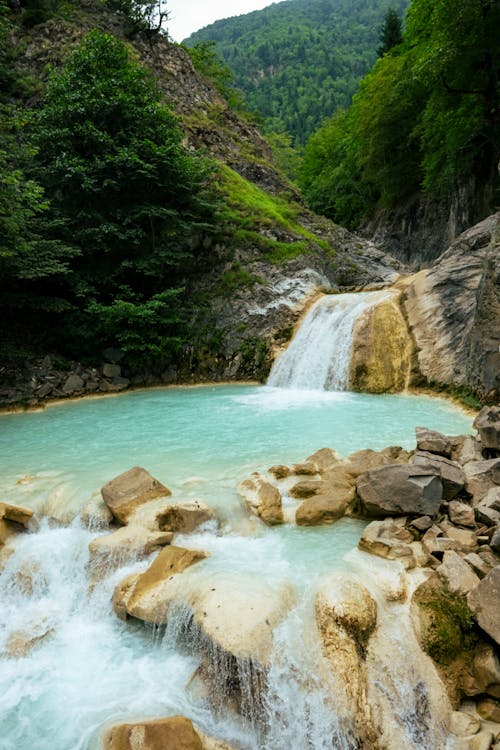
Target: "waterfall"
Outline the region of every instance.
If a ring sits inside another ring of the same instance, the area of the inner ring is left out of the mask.
[[[317,301],[306,316],[288,348],[280,356],[275,363],[268,379],[268,386],[300,389],[335,390],[347,390],[349,386],[349,373],[354,324],[359,316],[366,310],[391,297],[392,292],[380,291],[376,292],[353,293],[324,296]]]

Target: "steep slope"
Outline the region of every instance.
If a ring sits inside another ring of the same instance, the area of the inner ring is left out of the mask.
[[[380,30],[387,7],[385,0],[289,0],[249,14],[218,21],[190,36],[186,41],[187,46],[212,40],[216,42],[217,50],[233,72],[236,86],[244,93],[249,106],[268,118],[268,129],[278,132],[287,131],[293,135],[296,144],[303,144],[321,124],[322,120],[340,108],[348,106],[359,81],[375,61]],[[407,0],[398,0],[391,5],[402,14],[408,5]]]

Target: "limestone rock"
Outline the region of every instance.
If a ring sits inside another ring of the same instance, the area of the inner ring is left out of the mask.
[[[484,694],[492,696],[496,698],[500,698],[500,658],[498,652],[488,643],[482,642],[475,650],[473,657],[471,675],[472,679],[470,683],[464,685],[464,693],[471,696]]]
[[[168,750],[203,750],[202,742],[190,720],[180,716],[176,716],[165,719],[157,719],[131,724],[121,724],[113,727],[105,736],[103,742],[103,750]]]
[[[494,734],[489,730],[483,730],[467,741],[466,750],[490,750],[492,743],[494,740]]]
[[[448,506],[448,514],[451,522],[460,526],[475,528],[475,514],[473,508],[465,503],[453,499]]]
[[[440,455],[449,458],[451,457],[452,446],[449,438],[445,435],[439,432],[428,429],[424,427],[416,427],[416,432],[417,450]]]
[[[278,480],[283,479],[287,477],[291,474],[291,469],[284,465],[274,465],[268,469],[268,472],[274,476]]]
[[[451,500],[463,489],[465,482],[465,475],[460,465],[442,456],[423,451],[418,451],[411,459],[412,463],[416,465],[433,466],[440,470],[442,484],[443,486],[443,500]]]
[[[466,561],[480,579],[484,578],[488,574],[492,568],[476,553],[472,552],[465,555],[463,559]]]
[[[365,392],[378,393],[403,390],[407,386],[412,352],[412,341],[400,307],[399,294],[392,294],[360,314],[354,324],[352,340],[350,367],[350,386],[353,390]]]
[[[484,698],[479,700],[476,705],[478,714],[485,720],[494,722],[500,724],[500,702],[491,698]]]
[[[315,462],[309,461],[304,462],[295,464],[291,467],[294,474],[299,475],[313,476],[319,473],[319,467]]]
[[[479,583],[477,587],[470,592],[467,599],[469,606],[476,618],[479,625],[496,643],[500,645],[500,565],[498,565]]]
[[[108,529],[113,520],[113,515],[110,509],[104,502],[101,496],[95,494],[82,509],[80,512],[80,519],[83,525],[91,530]]]
[[[494,399],[499,387],[500,359],[499,349],[500,329],[498,310],[498,298],[495,292],[496,265],[498,261],[498,246],[495,241],[500,215],[495,214],[460,235],[430,269],[421,271],[413,276],[406,287],[405,307],[410,329],[415,341],[420,372],[427,381],[462,386],[466,385]]]
[[[198,550],[190,550],[174,546],[170,546],[161,550],[153,562],[143,574],[133,574],[122,581],[115,589],[113,597],[113,603],[115,611],[121,619],[131,616],[156,625],[166,624],[169,606],[178,594],[182,583],[179,579],[179,574],[188,568],[207,557],[208,553]]]
[[[1,502],[0,505],[0,518],[22,525],[26,530],[29,526],[34,514],[32,509],[7,503]]]
[[[98,537],[90,542],[89,546],[90,556],[90,567],[95,578],[113,569],[121,566],[127,563],[147,556],[153,552],[170,543],[173,537],[172,532],[150,531],[137,525],[127,527],[123,527],[109,534]]]
[[[324,486],[324,481],[318,480],[305,480],[298,482],[291,487],[288,494],[295,499],[305,499],[316,495]]]
[[[295,513],[295,520],[298,526],[307,526],[323,524],[329,524],[334,522],[343,516],[354,497],[354,487],[349,485],[329,483],[327,489],[303,501]]]
[[[282,507],[282,500],[280,492],[275,486],[265,480],[256,473],[249,478],[241,482],[238,487],[239,494],[243,497],[248,508],[259,517],[268,525],[278,525],[283,523],[284,519]]]
[[[500,485],[500,459],[494,459],[468,462],[464,467],[466,478],[465,489],[473,498],[473,504],[477,505],[487,496],[489,491]]]
[[[481,722],[469,713],[461,711],[453,711],[450,717],[449,729],[451,733],[457,736],[462,737],[473,735],[479,733],[481,726]]]
[[[344,465],[344,469],[351,477],[356,478],[368,470],[391,464],[407,462],[409,454],[400,447],[390,447],[380,451],[376,451],[369,449],[362,450],[350,455]]]
[[[460,556],[459,554],[452,550],[444,551],[442,564],[436,570],[437,573],[445,583],[447,588],[450,592],[465,595],[478,585],[480,579]]]
[[[413,537],[411,533],[400,523],[391,519],[387,519],[383,521],[372,521],[365,529],[358,544],[359,549],[386,559],[395,560],[399,560],[407,569],[415,567],[415,559],[412,547]]]
[[[214,519],[214,510],[204,502],[199,500],[188,500],[174,503],[170,502],[163,506],[155,516],[158,528],[164,531],[169,531],[177,533],[190,533],[203,524]],[[145,512],[149,509],[145,505]]]
[[[472,551],[476,549],[478,540],[476,533],[469,529],[459,528],[452,525],[443,523],[443,527],[445,538],[455,541],[459,544],[459,549],[464,552]]]
[[[478,431],[483,447],[495,451],[500,451],[500,406],[485,406],[479,413],[474,420],[473,425]]]
[[[330,448],[323,448],[311,455],[305,460],[309,463],[313,463],[318,467],[320,474],[330,469],[341,462],[341,460],[337,452]]]
[[[361,500],[364,514],[373,518],[397,515],[428,515],[433,516],[438,512],[442,499],[442,486],[439,469],[431,465],[414,466],[408,465],[390,465],[371,470],[361,475],[356,483],[357,493]]]
[[[171,495],[170,490],[149,474],[144,468],[134,467],[115,478],[102,487],[101,492],[104,501],[118,521],[124,524],[128,523],[130,516],[141,505],[157,498]]]

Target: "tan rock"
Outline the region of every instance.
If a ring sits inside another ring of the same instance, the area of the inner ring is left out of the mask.
[[[465,555],[464,560],[469,564],[472,569],[480,579],[484,578],[490,571],[493,566],[489,565],[476,553],[472,552]]]
[[[242,481],[238,486],[238,492],[243,497],[248,508],[252,512],[268,525],[278,525],[284,523],[284,519],[281,494],[277,488],[257,474],[254,474],[247,479]]]
[[[2,502],[0,505],[0,519],[5,519],[3,520],[14,522],[28,528],[34,514],[33,510],[24,507]]]
[[[304,500],[296,511],[295,518],[297,525],[304,526],[331,524],[343,516],[354,497],[354,488],[340,484],[334,485],[330,483],[325,491]]]
[[[202,743],[203,750],[235,750],[237,749],[228,744],[205,734],[198,728],[195,729]]]
[[[282,465],[276,465],[269,468],[268,472],[275,477],[275,479],[279,480],[283,479],[287,477],[291,474],[291,470],[288,466]]]
[[[304,462],[295,464],[292,467],[292,472],[297,475],[313,476],[319,473],[319,467],[315,462],[309,461]]]
[[[109,528],[109,527],[113,520],[113,515],[111,511],[105,503],[100,495],[94,495],[82,509],[80,513],[80,519],[83,525],[93,531]]]
[[[465,595],[476,586],[477,586],[480,580],[463,559],[454,551],[449,550],[444,552],[442,564],[436,570],[437,573],[444,582],[447,588],[450,592]]]
[[[171,495],[171,491],[148,473],[144,468],[134,467],[115,478],[102,487],[101,492],[104,501],[118,521],[124,524],[128,523],[130,517],[141,505],[157,498]]]
[[[483,730],[476,735],[472,738],[468,740],[467,750],[490,750],[492,744],[494,740],[494,734],[489,730]]]
[[[500,724],[500,701],[489,698],[483,698],[477,702],[476,706],[478,714],[485,720],[494,722]]]
[[[176,716],[165,719],[157,719],[138,723],[117,725],[107,732],[103,740],[103,750],[203,750],[202,742],[191,721],[181,716]]]
[[[315,464],[318,467],[320,474],[330,469],[341,462],[339,454],[331,448],[323,448],[311,455],[306,460],[306,462]]]
[[[404,390],[408,382],[413,347],[406,323],[400,308],[399,295],[395,294],[366,310],[356,319],[353,331],[350,367],[350,386],[353,390],[376,393]]]
[[[20,630],[11,633],[7,639],[4,649],[3,656],[9,659],[18,659],[23,658],[29,654],[37,644],[48,636],[52,632],[52,628],[43,620],[36,623],[32,629]]]
[[[383,521],[372,521],[365,529],[358,544],[359,549],[386,559],[395,560],[399,560],[404,566],[407,569],[415,567],[416,563],[412,546],[413,540],[412,534],[400,523],[391,519],[387,519]]]
[[[289,490],[288,494],[295,499],[305,499],[313,496],[325,489],[325,480],[303,480],[293,485]]]
[[[457,500],[451,500],[448,506],[448,514],[451,522],[454,524],[471,528],[475,528],[475,516],[473,508],[465,503]]]
[[[500,699],[500,662],[499,655],[490,644],[483,642],[475,649],[472,662],[471,682],[464,685],[465,693],[470,696],[484,694],[490,695]]]
[[[444,532],[446,538],[456,541],[460,546],[460,550],[466,552],[474,550],[477,546],[477,537],[476,533],[468,529],[459,528],[452,525],[447,525]]]
[[[481,723],[476,717],[469,713],[462,711],[453,711],[450,717],[449,729],[452,734],[460,737],[464,737],[476,734],[480,731]]]
[[[190,500],[173,503],[172,502],[161,508],[156,516],[156,521],[160,530],[178,533],[190,533],[203,524],[214,519],[214,511],[204,502],[200,500]]]
[[[161,550],[153,562],[143,574],[133,574],[122,581],[115,589],[113,600],[114,610],[121,619],[132,616],[149,623],[160,625],[167,623],[169,606],[179,593],[179,587],[183,585],[179,580],[179,575],[188,568],[207,557],[209,553],[199,550],[190,550],[174,546],[170,546]]]
[[[171,532],[150,531],[137,526],[121,528],[110,534],[98,537],[91,541],[89,545],[90,557],[90,568],[94,578],[104,576],[111,570],[130,562],[147,556],[153,552],[170,543],[173,537]]]

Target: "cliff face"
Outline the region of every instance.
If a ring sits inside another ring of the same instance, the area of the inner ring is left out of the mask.
[[[424,270],[410,278],[406,290],[405,307],[411,332],[415,341],[420,372],[426,382],[472,388],[483,399],[490,401],[498,400],[500,387],[500,271],[499,267],[500,235],[500,213],[496,213],[460,235],[430,270]]]

